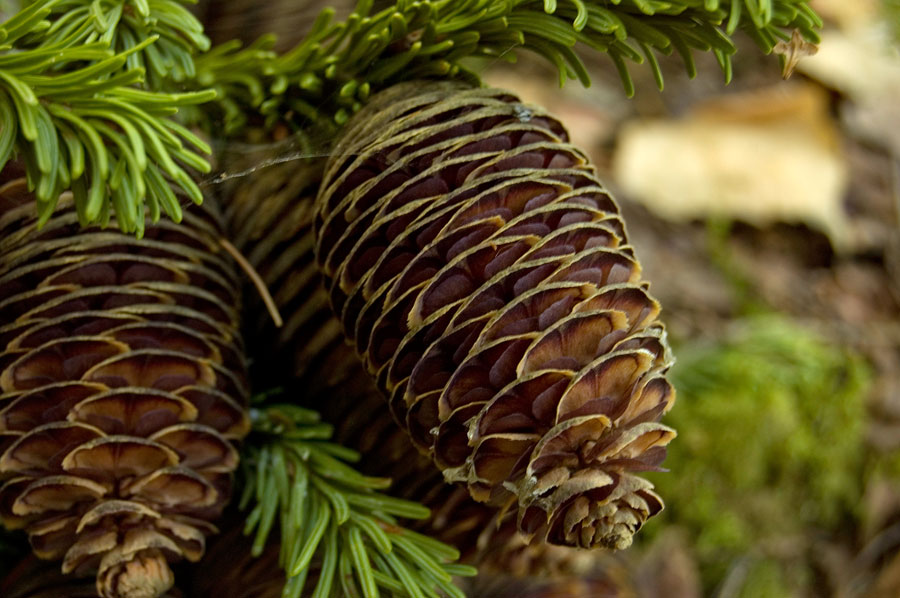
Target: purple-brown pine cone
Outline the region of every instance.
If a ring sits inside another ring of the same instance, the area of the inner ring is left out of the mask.
[[[234,243],[258,272],[285,321],[278,329],[252,289],[247,295],[250,302],[248,343],[254,357],[257,377],[288,388],[291,396],[320,412],[325,420],[334,424],[337,441],[362,453],[357,467],[368,475],[392,478],[391,494],[426,505],[433,511],[430,519],[403,523],[460,549],[462,562],[477,564],[481,571],[502,571],[516,575],[536,574],[567,575],[585,565],[585,555],[540,543],[529,545],[518,535],[514,515],[474,501],[462,485],[445,483],[440,471],[413,447],[407,434],[394,421],[386,404],[352,348],[345,343],[340,322],[334,317],[315,262],[311,212],[325,160],[307,159],[266,166],[250,176],[236,178],[223,189],[225,213]],[[240,157],[227,168],[242,171],[252,168],[253,162],[243,162]]]
[[[26,530],[36,555],[45,559],[62,559],[63,573],[97,572],[97,591],[106,598],[147,598],[163,594],[174,582],[168,563],[178,559],[197,560],[203,555],[205,540],[230,496],[231,478],[238,461],[236,444],[248,431],[246,366],[238,326],[240,280],[228,256],[221,251],[219,221],[211,211],[191,209],[181,224],[165,222],[149,227],[141,240],[110,230],[82,229],[70,200],[62,197],[59,208],[42,229],[37,229],[32,196],[25,191],[25,179],[13,179],[0,186],[0,517],[7,528]]]
[[[375,98],[346,128],[326,168],[315,212],[318,259],[346,333],[418,448],[433,458],[448,481],[464,482],[477,501],[517,508],[519,531],[557,544],[625,548],[646,519],[663,509],[663,502],[639,472],[658,469],[675,431],[657,422],[674,402],[674,391],[664,375],[672,362],[656,302],[649,294],[615,204],[581,151],[568,144],[564,126],[537,107],[526,106],[508,92],[449,83],[417,82],[395,86]]]
[[[255,356],[255,375],[271,384],[284,385],[291,397],[320,412],[323,418],[335,426],[335,440],[360,452],[359,469],[369,475],[392,478],[391,494],[426,505],[433,512],[429,519],[403,522],[407,526],[459,548],[462,562],[477,565],[480,571],[501,571],[511,575],[570,576],[593,564],[593,555],[543,543],[528,544],[517,531],[515,513],[473,501],[464,485],[447,483],[432,461],[415,450],[408,436],[394,421],[386,404],[353,348],[345,343],[341,324],[332,312],[313,254],[312,208],[325,161],[315,157],[271,165],[256,170],[252,176],[237,177],[223,187],[225,214],[234,243],[258,272],[284,319],[284,326],[277,328],[253,289],[245,295],[250,303],[247,341],[250,353]],[[225,167],[240,172],[251,170],[261,157],[241,153]]]

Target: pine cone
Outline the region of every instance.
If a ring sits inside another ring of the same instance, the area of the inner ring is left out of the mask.
[[[447,484],[429,459],[417,453],[407,436],[393,420],[385,402],[353,349],[346,344],[340,322],[334,317],[313,254],[312,210],[315,191],[321,179],[324,159],[302,159],[265,167],[248,176],[238,177],[221,189],[232,240],[262,277],[286,323],[277,329],[261,303],[249,292],[250,310],[248,344],[255,359],[253,376],[284,387],[302,403],[320,412],[323,418],[335,426],[335,440],[362,453],[358,466],[367,475],[392,478],[391,495],[422,503],[432,510],[432,518],[403,524],[458,548],[462,562],[478,565],[480,571],[500,571],[519,576],[539,574],[559,576],[574,574],[591,564],[585,553],[556,549],[541,543],[529,545],[518,535],[514,515],[473,501],[463,486]],[[241,154],[226,159],[228,169],[243,172],[268,156]]]
[[[657,302],[649,295],[616,206],[579,150],[569,145],[563,125],[537,108],[525,106],[508,92],[417,82],[395,86],[377,97],[348,124],[328,164],[316,206],[317,256],[345,331],[416,445],[435,460],[448,481],[465,482],[474,499],[500,506],[518,502],[518,527],[528,538],[541,537],[555,544],[625,548],[647,518],[662,510],[662,500],[636,472],[658,469],[674,431],[657,422],[674,401],[674,391],[664,376],[671,362]]]
[[[286,580],[279,562],[279,547],[276,541],[270,541],[261,555],[253,556],[250,549],[252,541],[243,534],[244,515],[230,508],[222,523],[223,533],[211,539],[202,559],[191,567],[179,581],[179,588],[173,588],[161,598],[193,597],[198,598],[280,598]],[[0,594],[5,598],[98,598],[96,585],[93,579],[63,575],[56,564],[38,560],[32,555],[20,561],[5,579],[0,579]]]
[[[196,561],[203,554],[205,539],[227,501],[238,454],[234,444],[250,430],[245,406],[248,393],[242,344],[238,333],[239,281],[230,262],[219,251],[219,224],[211,210],[188,211],[182,224],[164,222],[149,227],[141,241],[110,230],[82,230],[70,202],[62,198],[59,209],[43,228],[37,231],[33,202],[22,179],[13,179],[0,188],[0,459],[0,516],[7,528],[25,528],[38,557],[63,560],[62,571],[78,575],[97,569],[97,590],[103,597],[137,597],[162,595],[173,583],[168,561],[183,558]]]

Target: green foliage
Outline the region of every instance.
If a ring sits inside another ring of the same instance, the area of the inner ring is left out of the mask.
[[[264,38],[243,51],[237,43],[211,49],[199,23],[183,6],[190,0],[36,0],[0,26],[0,168],[15,155],[25,162],[42,221],[49,217],[61,192],[71,189],[83,224],[107,224],[113,211],[122,230],[142,234],[145,211],[155,220],[163,212],[177,221],[182,213],[172,187],[181,188],[195,203],[202,200],[200,191],[185,167],[206,173],[210,167],[201,155],[210,149],[183,126],[185,122],[203,125],[209,133],[236,133],[248,122],[270,126],[284,122],[296,130],[316,129],[330,135],[366,102],[372,92],[403,80],[425,77],[478,77],[463,67],[463,60],[476,56],[513,60],[517,49],[528,49],[544,56],[559,69],[561,83],[573,77],[588,85],[588,72],[576,51],[579,47],[607,53],[616,64],[629,95],[634,89],[625,63],[647,61],[663,87],[657,54],[679,53],[693,75],[692,51],[713,51],[730,78],[733,32],[743,28],[766,52],[796,29],[812,40],[820,21],[803,0],[400,0],[392,7],[373,13],[371,0],[362,0],[345,22],[333,22],[333,10],[324,10],[302,43],[280,56],[272,52],[272,39]]]
[[[277,55],[272,49],[276,41],[273,35],[262,37],[244,49],[237,40],[221,44],[196,59],[197,85],[217,90],[217,101],[211,106],[204,106],[193,110],[186,115],[188,122],[199,123],[206,129],[214,128],[210,115],[214,114],[224,125],[224,130],[218,133],[227,135],[238,133],[251,116],[264,109],[270,116],[269,121],[276,121],[277,115],[273,112],[278,106],[269,106],[269,95],[272,84],[271,77],[267,76]]]
[[[884,14],[885,12],[886,19],[896,40],[900,41],[900,0],[883,0]]]
[[[143,69],[146,74],[144,85],[150,89],[159,90],[170,88],[172,82],[182,82],[195,77],[193,56],[196,52],[208,50],[211,43],[204,34],[202,24],[183,6],[197,0],[58,0],[46,4],[50,10],[49,19],[52,23],[50,30],[40,32],[34,37],[38,46],[61,41],[77,30],[83,36],[81,43],[103,42],[114,54],[127,54],[126,69]],[[154,43],[146,44],[142,42],[154,38]],[[134,51],[140,45],[140,51]]]
[[[146,210],[154,221],[164,212],[179,221],[182,213],[172,185],[184,191],[195,203],[202,200],[201,192],[185,167],[207,172],[210,164],[185,144],[209,154],[208,145],[172,118],[181,107],[210,101],[214,96],[212,90],[176,93],[145,90],[145,62],[153,64],[151,48],[162,39],[157,35],[138,40],[116,53],[109,44],[126,45],[120,37],[108,33],[118,31],[111,16],[97,11],[54,13],[61,6],[71,6],[71,2],[43,0],[32,3],[0,26],[0,168],[16,156],[26,165],[29,187],[35,192],[41,224],[52,214],[61,193],[71,189],[82,225],[107,224],[114,210],[120,229],[142,234]],[[89,6],[103,6],[98,0]],[[150,3],[169,6],[171,2]],[[129,30],[123,25],[122,36]]]
[[[783,564],[775,559],[767,558],[756,560],[748,560],[746,573],[741,581],[740,591],[736,593],[737,598],[759,598],[769,596],[787,597],[792,595],[790,584],[785,575]]]
[[[731,563],[763,547],[784,546],[811,529],[834,529],[849,518],[857,516],[862,492],[864,397],[869,386],[869,369],[860,357],[834,345],[812,331],[778,315],[746,318],[720,343],[681,347],[672,375],[679,394],[678,407],[671,412],[668,423],[679,430],[679,441],[673,444],[665,465],[674,472],[652,476],[669,507],[658,526],[674,522],[688,527],[695,538],[695,546],[709,584],[718,583]],[[751,566],[746,584],[767,587],[784,583],[768,566]]]
[[[354,13],[344,22],[332,22],[333,12],[325,9],[305,39],[292,50],[274,59],[264,53],[257,53],[239,80],[233,71],[226,80],[219,78],[239,50],[218,53],[200,68],[202,85],[218,85],[220,96],[241,102],[242,108],[229,108],[227,122],[232,129],[237,123],[233,115],[258,111],[269,121],[291,120],[297,126],[343,124],[366,100],[372,92],[402,80],[426,77],[478,79],[474,73],[466,71],[462,61],[473,56],[514,60],[517,48],[538,52],[558,68],[561,83],[571,77],[589,85],[588,72],[575,49],[579,47],[607,53],[617,66],[629,96],[635,91],[626,64],[648,62],[661,89],[663,82],[656,55],[680,54],[690,75],[695,73],[692,51],[713,51],[729,79],[731,75],[731,55],[736,51],[730,37],[739,28],[750,34],[765,52],[770,52],[779,39],[788,39],[795,28],[810,40],[817,40],[816,29],[822,24],[805,0],[621,0],[601,1],[579,0],[399,0],[394,6],[371,15],[371,1],[360,1]]]
[[[357,453],[329,441],[332,427],[320,422],[316,413],[291,405],[270,405],[253,410],[254,430],[242,454],[243,490],[240,508],[252,508],[247,520],[245,533],[254,535],[253,553],[261,554],[273,527],[280,531],[280,561],[289,578],[282,595],[297,598],[307,587],[306,597],[327,598],[340,596],[417,598],[447,596],[462,598],[462,593],[452,584],[451,575],[474,575],[472,568],[451,564],[460,557],[456,550],[437,541],[398,526],[395,517],[419,519],[429,516],[429,510],[418,504],[393,498],[377,492],[389,486],[390,480],[364,476],[347,464],[358,459]]]

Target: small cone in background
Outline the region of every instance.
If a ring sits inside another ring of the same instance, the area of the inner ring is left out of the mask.
[[[189,581],[183,584],[190,597],[265,598],[280,598],[285,581],[284,573],[279,564],[279,545],[272,538],[258,557],[251,556],[249,539],[243,535],[243,515],[236,513],[224,524],[225,532],[211,541],[207,554],[192,570]],[[631,571],[619,560],[606,555],[604,559],[595,559],[591,571],[580,573],[580,578],[570,575],[565,578],[550,579],[524,575],[511,575],[509,571],[501,572],[498,568],[464,581],[461,586],[469,598],[637,598]],[[319,563],[313,560],[310,578],[314,579],[318,572]]]
[[[6,527],[27,531],[35,554],[44,559],[62,559],[63,573],[97,572],[97,591],[105,598],[151,598],[164,594],[174,581],[168,563],[183,558],[194,562],[203,555],[205,539],[229,498],[232,474],[239,460],[235,444],[248,432],[246,365],[239,330],[240,280],[227,255],[220,249],[220,221],[208,207],[188,210],[181,224],[164,221],[149,227],[141,240],[110,230],[82,229],[70,201],[65,198],[43,228],[37,230],[33,201],[22,178],[12,178],[10,168],[0,191],[0,517]]]
[[[369,475],[392,478],[390,494],[427,505],[434,515],[426,521],[410,521],[405,524],[460,549],[463,562],[475,564],[483,571],[504,571],[516,575],[540,574],[569,575],[586,566],[586,554],[560,551],[546,545],[528,546],[517,533],[512,512],[500,517],[496,508],[474,502],[463,487],[447,484],[429,459],[419,454],[393,419],[382,397],[351,346],[346,344],[340,323],[333,314],[313,253],[312,208],[325,160],[303,159],[266,167],[249,176],[236,178],[222,189],[223,202],[233,241],[261,276],[285,321],[278,329],[258,299],[248,290],[247,342],[254,357],[254,377],[289,389],[289,394],[314,409],[335,426],[335,440],[362,453],[358,467]],[[228,160],[227,167],[241,172],[252,165]]]
[[[358,392],[365,393],[371,386],[364,374],[360,381],[358,359],[344,340],[340,324],[334,317],[315,261],[312,216],[314,194],[322,175],[323,159],[297,160],[263,168],[248,176],[235,179],[221,189],[223,207],[231,241],[242,253],[260,276],[285,321],[278,328],[254,292],[247,292],[251,307],[246,310],[247,340],[250,354],[254,356],[254,378],[276,386],[292,380],[308,396],[324,389],[331,389],[355,379],[362,386]],[[241,171],[252,165],[237,162],[228,166]]]
[[[658,422],[675,398],[665,374],[672,362],[662,325],[657,320],[659,305],[649,294],[615,204],[580,151],[568,144],[563,125],[537,108],[523,105],[511,93],[447,83],[413,82],[383,91],[348,124],[326,167],[314,214],[318,259],[345,331],[416,446],[436,462],[448,481],[465,483],[474,499],[517,512],[518,528],[525,536],[568,546],[626,548],[646,519],[662,510],[663,502],[639,472],[658,469],[674,431]]]
[[[511,578],[507,576],[483,576],[471,581],[465,587],[467,598],[638,598],[639,596],[631,582],[630,574],[625,567],[617,563],[607,563],[602,573],[561,580]]]

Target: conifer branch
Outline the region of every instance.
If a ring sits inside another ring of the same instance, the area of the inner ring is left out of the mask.
[[[34,190],[41,224],[52,215],[61,192],[71,189],[82,225],[108,224],[113,211],[122,230],[142,235],[146,211],[155,222],[163,212],[178,222],[182,213],[175,189],[181,189],[193,202],[202,202],[202,194],[187,169],[208,173],[210,167],[203,155],[211,152],[207,144],[173,118],[182,107],[210,102],[216,95],[211,89],[188,92],[155,91],[165,86],[161,74],[170,70],[175,78],[194,75],[189,51],[178,46],[180,35],[162,25],[162,17],[172,13],[173,26],[185,26],[187,39],[202,45],[202,34],[172,7],[182,8],[170,0],[123,2],[42,0],[29,5],[0,26],[0,168],[16,156],[25,164],[30,189]],[[136,15],[142,14],[140,5],[151,11],[144,25],[154,34],[141,38]],[[147,82],[147,73],[156,73],[156,82]]]
[[[234,74],[218,88],[222,96],[243,104],[241,109],[230,108],[231,114],[258,112],[270,123],[278,118],[300,128],[312,125],[332,127],[343,124],[377,90],[403,80],[426,77],[478,79],[465,66],[465,59],[476,57],[515,60],[515,52],[523,48],[541,54],[558,69],[561,84],[571,77],[588,86],[591,79],[577,50],[586,49],[607,53],[616,65],[629,96],[635,91],[626,63],[648,63],[661,89],[664,82],[656,55],[680,54],[691,77],[696,71],[692,56],[693,51],[713,51],[728,80],[731,76],[731,57],[736,50],[730,38],[739,29],[748,33],[767,54],[780,39],[788,39],[796,29],[808,40],[817,41],[821,21],[804,0],[469,0],[398,0],[396,6],[371,14],[371,0],[361,0],[346,22],[333,22],[333,11],[324,9],[307,36],[298,46],[273,60],[257,53],[250,81],[242,81]],[[217,53],[214,61],[204,65],[208,73],[219,72],[239,53],[230,49]],[[257,89],[267,89],[268,97],[260,103]]]
[[[304,41],[281,56],[272,52],[272,39],[263,38],[243,51],[235,42],[210,50],[200,25],[183,6],[192,0],[37,0],[0,26],[0,168],[16,155],[25,163],[42,222],[51,215],[61,191],[72,189],[82,224],[106,224],[114,210],[121,229],[142,235],[145,211],[155,221],[163,212],[177,221],[182,213],[174,191],[179,188],[197,203],[203,197],[185,168],[207,173],[209,147],[177,122],[197,124],[220,136],[213,123],[225,123],[225,134],[235,134],[248,122],[332,133],[366,102],[371,93],[400,81],[425,77],[478,79],[465,65],[466,58],[477,57],[512,60],[520,48],[540,53],[559,69],[561,83],[571,77],[589,85],[589,74],[576,50],[583,48],[607,53],[617,66],[628,94],[634,93],[626,62],[648,62],[661,88],[663,83],[656,54],[680,53],[690,74],[695,73],[692,51],[713,51],[729,78],[734,47],[729,37],[739,28],[749,33],[766,53],[795,30],[812,41],[821,22],[805,0],[398,0],[392,7],[373,14],[371,0],[360,0],[354,13],[344,22],[334,22],[331,9],[322,12]],[[196,93],[179,93],[175,89],[193,89]]]
[[[273,528],[279,530],[281,543],[280,562],[289,577],[282,596],[289,597],[308,595],[318,598],[337,596],[358,596],[362,598],[445,596],[462,598],[463,593],[451,583],[453,575],[474,575],[474,569],[451,563],[459,558],[458,551],[435,540],[398,526],[396,518],[422,519],[428,516],[429,510],[419,504],[393,498],[378,492],[390,485],[390,480],[364,476],[348,465],[359,458],[355,452],[329,441],[332,431],[331,426],[322,423],[316,413],[296,406],[279,404],[261,407],[252,411],[254,430],[241,456],[244,490],[240,503],[242,509],[251,508],[244,532],[254,535],[253,554],[260,555]]]
[[[184,4],[194,4],[196,0],[72,0],[56,0],[48,3],[50,28],[37,34],[34,41],[39,45],[51,44],[70,36],[77,30],[82,37],[79,43],[104,42],[114,54],[127,54],[125,68],[129,70],[142,68],[146,74],[143,84],[146,88],[159,91],[173,88],[172,84],[195,78],[193,56],[210,48],[210,41],[203,33],[203,25],[185,8]],[[144,45],[144,40],[155,38],[155,43]],[[134,52],[136,46],[142,47]]]
[[[185,113],[185,120],[194,123],[199,123],[207,129],[211,128],[210,112],[218,112],[218,118],[224,125],[225,135],[237,133],[247,124],[249,118],[262,112],[273,115],[278,108],[276,99],[269,100],[269,94],[273,81],[265,74],[269,72],[278,55],[272,50],[276,39],[269,35],[260,38],[244,49],[237,39],[220,45],[196,58],[197,84],[205,88],[215,89],[218,97],[214,103]]]

